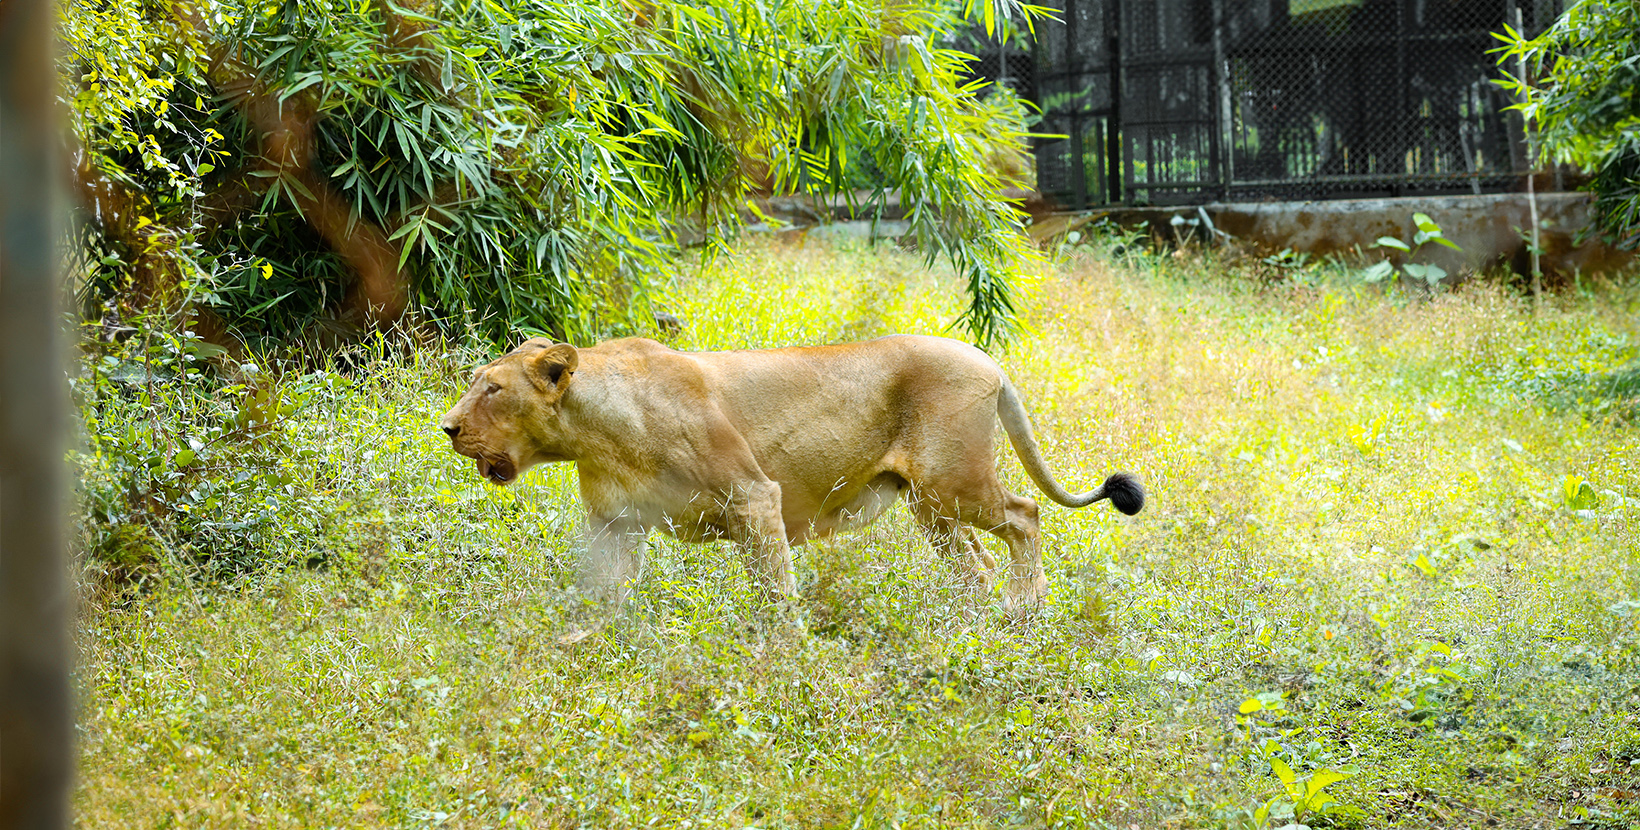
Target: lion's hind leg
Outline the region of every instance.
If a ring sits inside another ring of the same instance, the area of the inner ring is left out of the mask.
[[[912,512],[923,532],[937,553],[951,565],[959,581],[966,587],[983,592],[989,588],[991,573],[996,565],[995,559],[985,550],[971,529],[965,526],[957,519],[942,514],[930,499],[914,496],[909,500]]]
[[[982,527],[1006,542],[1010,548],[1009,580],[1004,592],[1004,606],[1013,612],[1025,611],[1035,607],[1046,594],[1047,582],[1041,558],[1038,504],[1033,500],[1002,489],[1005,505],[1001,511],[983,511],[970,520],[977,526]]]
[[[1046,593],[1047,583],[1041,560],[1038,506],[1034,500],[1011,493],[993,478],[962,488],[962,496],[926,488],[923,497],[929,511],[938,518],[934,523],[936,529],[953,520],[990,532],[1005,542],[1009,549],[1008,581],[1004,591],[1004,604],[1009,610],[1022,611],[1035,606]],[[972,550],[984,551],[970,534],[967,539]],[[953,533],[947,533],[949,538],[959,538]]]

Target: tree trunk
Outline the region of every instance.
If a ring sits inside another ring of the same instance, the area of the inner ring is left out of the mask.
[[[0,3],[0,828],[59,828],[67,826],[69,784],[72,767],[72,718],[69,671],[72,594],[64,555],[65,531],[62,512],[66,477],[64,450],[66,403],[64,355],[59,351],[59,255],[57,122],[54,116],[55,73],[51,58],[53,9],[50,0],[5,0]]]

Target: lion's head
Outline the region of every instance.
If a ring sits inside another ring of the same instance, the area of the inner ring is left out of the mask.
[[[476,370],[468,390],[440,420],[441,429],[450,436],[454,451],[475,459],[480,475],[498,485],[508,484],[528,468],[542,462],[562,459],[553,451],[559,444],[556,427],[558,406],[579,362],[576,347],[535,337],[509,353]]]

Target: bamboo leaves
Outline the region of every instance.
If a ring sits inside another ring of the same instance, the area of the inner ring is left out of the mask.
[[[1012,285],[1030,261],[1015,210],[997,195],[1008,182],[996,160],[1018,152],[1024,138],[1021,105],[1006,92],[981,100],[964,80],[967,56],[929,45],[959,22],[943,6],[835,0],[814,3],[660,2],[643,6],[546,0],[454,0],[441,4],[226,0],[168,17],[157,8],[117,5],[114,17],[149,24],[119,29],[87,3],[67,5],[69,41],[85,56],[110,37],[170,63],[149,59],[150,70],[176,85],[164,103],[199,102],[173,113],[184,125],[161,138],[155,158],[201,156],[206,127],[226,137],[209,182],[198,172],[189,199],[172,199],[158,219],[171,224],[202,216],[192,235],[206,273],[234,273],[250,258],[278,263],[283,301],[270,305],[227,284],[209,286],[216,312],[247,333],[288,334],[338,310],[362,268],[334,227],[370,234],[391,253],[375,268],[411,285],[416,303],[439,319],[472,325],[501,340],[519,326],[584,338],[620,331],[627,308],[600,307],[598,284],[613,282],[641,292],[638,271],[653,270],[680,228],[691,226],[718,240],[739,230],[748,194],[800,191],[848,201],[867,215],[880,216],[896,192],[923,252],[949,262],[966,280],[972,301],[961,322],[980,345],[1000,344],[1013,325]],[[142,181],[149,174],[100,139],[102,124],[135,131],[153,111],[108,105],[95,89],[76,98],[82,137],[102,165]],[[1022,8],[1003,0],[975,6],[993,28]],[[78,59],[75,75],[101,79],[97,60]],[[94,284],[115,293],[122,278],[112,272]]]

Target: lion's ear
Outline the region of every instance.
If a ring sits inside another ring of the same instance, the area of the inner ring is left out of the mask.
[[[578,366],[578,353],[575,347],[566,343],[543,345],[530,359],[531,375],[540,383],[547,387],[556,387],[560,395]]]

